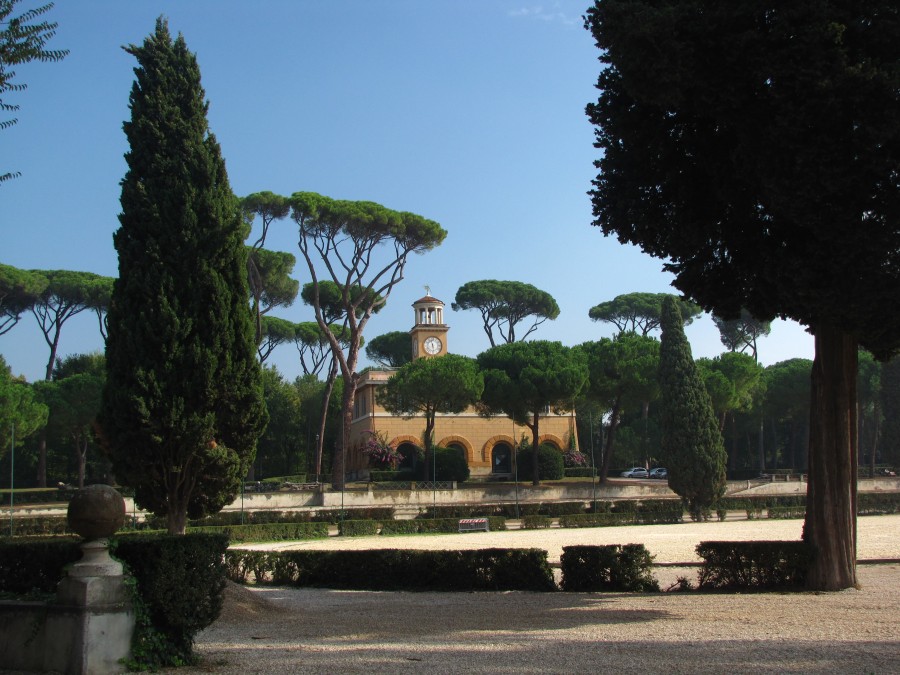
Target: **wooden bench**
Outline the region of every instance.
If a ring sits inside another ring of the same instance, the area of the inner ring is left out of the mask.
[[[487,532],[490,531],[488,518],[468,518],[466,519],[460,519],[458,525],[460,533],[465,532],[483,531]]]

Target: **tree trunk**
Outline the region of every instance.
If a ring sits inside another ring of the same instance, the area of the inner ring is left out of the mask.
[[[832,591],[858,586],[856,574],[857,440],[856,408],[858,343],[849,335],[831,326],[820,326],[815,329],[815,354],[811,382],[810,438],[808,455],[809,471],[806,518],[803,537],[815,550],[807,585],[812,590]]]
[[[327,422],[328,410],[338,370],[338,364],[336,360],[333,356],[323,392],[322,409],[319,424],[319,431],[317,435],[316,450],[316,483],[320,482],[322,470],[322,460],[326,426]]]
[[[617,397],[611,410],[609,428],[608,426],[606,441],[602,459],[599,482],[602,484],[606,483],[610,466],[616,430],[619,422],[620,402],[621,397]]]
[[[532,486],[540,486],[539,465],[539,412],[535,411],[533,418],[533,424],[528,425],[532,432]]]
[[[85,436],[75,438],[75,445],[77,465],[77,481],[79,489],[83,489],[84,485],[86,462],[86,456],[88,448],[88,438],[86,434]]]
[[[335,489],[343,490],[346,479],[346,464],[353,414],[353,408],[358,377],[355,372],[348,378],[344,377],[344,387],[342,399],[342,415],[341,436],[336,443],[337,450],[332,463],[332,482]]]

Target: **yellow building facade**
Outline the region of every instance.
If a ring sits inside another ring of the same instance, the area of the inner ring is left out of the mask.
[[[473,408],[459,414],[435,415],[434,442],[437,446],[457,448],[467,461],[472,477],[510,478],[514,475],[513,449],[524,437],[531,442],[531,429],[516,424],[506,416],[485,418]],[[376,403],[375,392],[396,372],[391,369],[372,369],[362,375],[358,384],[350,440],[353,459],[349,468],[358,470],[360,478],[365,471],[367,458],[360,452],[371,432],[383,437],[404,456],[406,465],[414,461],[415,449],[423,445],[422,436],[425,424],[424,417],[401,418],[387,412]],[[444,303],[429,294],[413,303],[414,323],[410,331],[412,358],[438,358],[448,352],[449,327],[444,320]],[[577,442],[574,413],[558,414],[548,411],[539,419],[540,441],[553,446],[562,452]]]

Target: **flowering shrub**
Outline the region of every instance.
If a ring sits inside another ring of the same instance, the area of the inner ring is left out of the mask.
[[[588,459],[584,454],[577,450],[569,450],[563,455],[564,467],[569,468],[584,467],[588,466]]]
[[[366,431],[367,439],[363,447],[362,452],[369,456],[370,462],[373,468],[384,469],[391,469],[395,468],[402,458],[401,454],[392,446],[388,443],[385,435]]]

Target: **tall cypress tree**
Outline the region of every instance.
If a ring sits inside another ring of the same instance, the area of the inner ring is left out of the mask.
[[[667,465],[669,487],[681,497],[694,520],[707,519],[712,505],[724,494],[726,478],[725,471],[727,457],[723,441],[708,393],[692,357],[690,346],[684,333],[682,320],[674,298],[669,297],[664,300],[661,320],[660,373],[662,429],[661,456]]]
[[[119,482],[134,488],[137,505],[167,519],[170,533],[183,533],[187,519],[215,512],[234,499],[255,454],[256,443],[266,422],[246,279],[246,257],[238,202],[231,190],[218,144],[208,128],[206,101],[195,56],[189,52],[181,34],[173,42],[165,19],[159,18],[154,33],[139,46],[124,47],[139,62],[130,97],[131,119],[123,124],[131,149],[126,155],[128,170],[122,182],[120,226],[113,239],[119,256],[119,272],[108,317],[107,365],[108,375],[100,421],[105,446]]]

